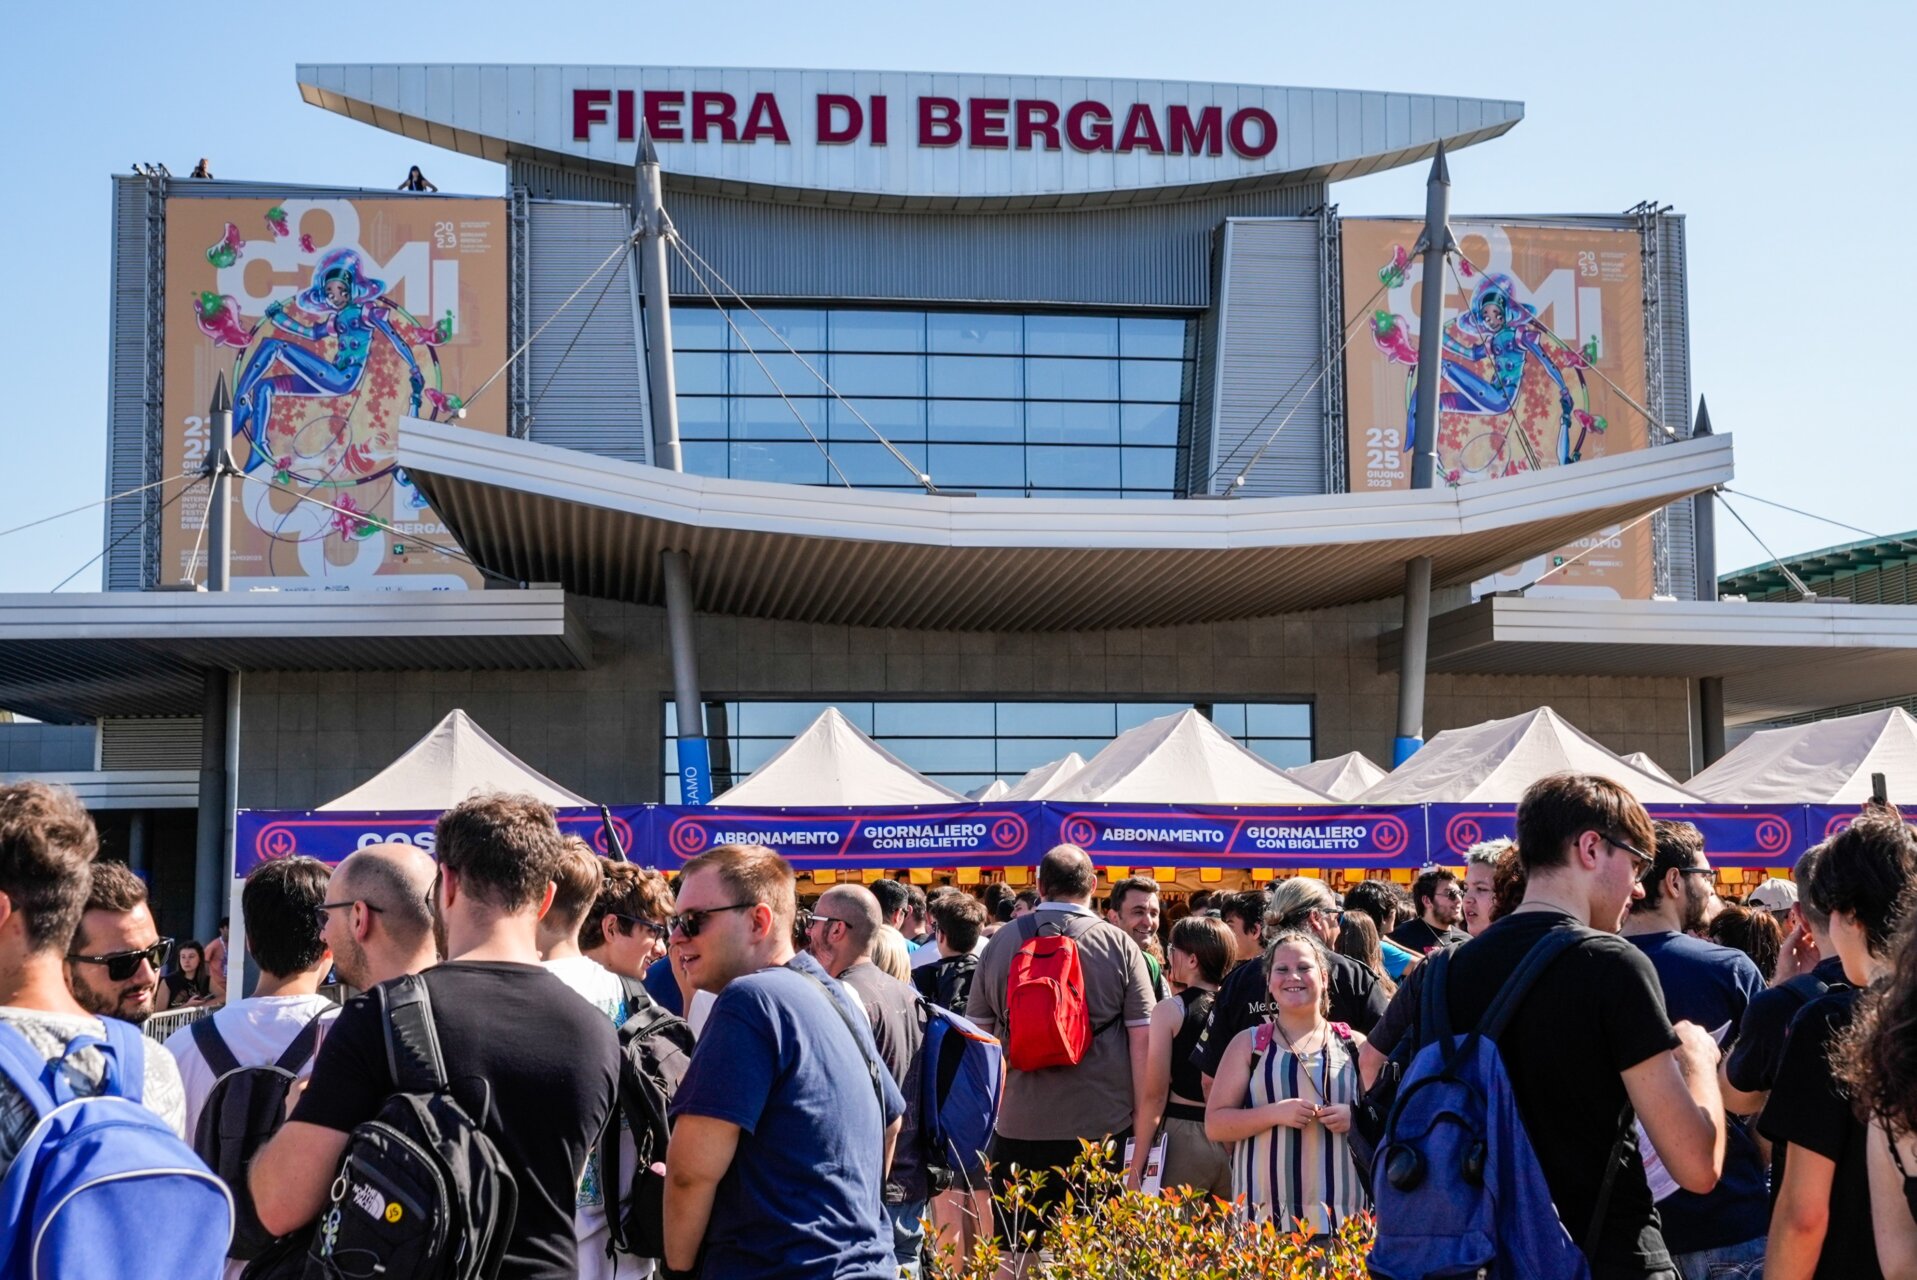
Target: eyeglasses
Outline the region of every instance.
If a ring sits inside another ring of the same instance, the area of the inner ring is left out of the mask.
[[[151,965],[156,972],[163,968],[171,952],[174,940],[170,938],[162,938],[147,948],[99,955],[83,955],[70,952],[67,958],[72,961],[105,966],[110,981],[121,982],[129,980],[136,974],[143,962]]]
[[[800,927],[802,931],[809,930],[814,923],[839,923],[849,927],[850,922],[842,918],[809,912],[803,912]]]
[[[654,933],[662,936],[668,933],[671,927],[671,920],[664,921],[656,919],[611,913],[613,919],[622,921],[631,926],[643,927]]]
[[[1466,896],[1463,890],[1454,886],[1449,888],[1436,891],[1432,896],[1451,900],[1461,900]]]
[[[358,903],[364,905],[369,912],[381,913],[384,909],[369,901],[361,899],[354,899],[320,904],[314,909],[321,928],[327,927],[328,913],[333,910],[344,910]]]
[[[1708,866],[1700,867],[1685,867],[1673,868],[1683,874],[1710,877],[1714,879],[1715,875],[1714,869]]]
[[[1642,851],[1629,842],[1609,833],[1599,832],[1600,837],[1615,848],[1625,851],[1632,857],[1637,872],[1641,875],[1652,867],[1655,861],[1653,856]]]
[[[760,904],[754,903],[736,903],[713,908],[689,910],[675,915],[668,920],[669,929],[688,939],[696,938],[704,927],[708,917],[719,912],[743,910],[750,910]]]

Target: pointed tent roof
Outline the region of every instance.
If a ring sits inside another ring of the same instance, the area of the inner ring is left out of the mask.
[[[1036,767],[1022,776],[1002,798],[1009,800],[1033,801],[1047,798],[1085,766],[1085,760],[1075,751],[1061,758]]]
[[[1385,777],[1388,772],[1359,752],[1355,751],[1286,770],[1291,777],[1335,799],[1352,800]]]
[[[1625,754],[1622,758],[1641,770],[1679,786],[1678,780],[1654,760],[1645,752],[1640,751]]]
[[[987,784],[967,794],[967,798],[982,803],[989,803],[1005,799],[1012,788],[1004,780],[995,778]]]
[[[1150,720],[1118,736],[1047,798],[1062,801],[1213,804],[1321,804],[1330,798],[1297,781],[1242,746],[1194,709]]]
[[[828,707],[809,725],[743,781],[713,800],[719,806],[797,806],[801,807],[940,804],[964,802],[967,798],[921,775],[851,724],[836,707]]]
[[[1600,774],[1614,779],[1644,803],[1689,803],[1698,797],[1668,781],[1637,768],[1572,725],[1551,708],[1542,707],[1521,715],[1438,733],[1401,766],[1358,798],[1364,804],[1469,803],[1516,803],[1533,782],[1552,773],[1567,770]]]
[[[1721,803],[1783,803],[1844,804],[1861,803],[1871,796],[1871,774],[1884,773],[1890,798],[1908,805],[1917,795],[1917,720],[1899,706],[1857,715],[1756,732],[1691,781],[1690,788],[1708,800]]]
[[[319,807],[323,811],[442,811],[477,793],[493,791],[529,794],[555,807],[591,806],[592,802],[558,785],[511,754],[462,710],[456,709],[378,774],[356,788]]]

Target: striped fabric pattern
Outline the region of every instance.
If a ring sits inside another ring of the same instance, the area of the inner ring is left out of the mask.
[[[1334,1232],[1345,1218],[1364,1211],[1369,1203],[1351,1156],[1348,1135],[1333,1134],[1317,1123],[1298,1129],[1279,1126],[1239,1143],[1233,1154],[1234,1192],[1251,1221],[1272,1221],[1285,1231],[1302,1222],[1313,1235]],[[1355,1057],[1336,1034],[1330,1034],[1323,1049],[1295,1056],[1274,1036],[1271,1048],[1254,1059],[1247,1106],[1256,1107],[1297,1097],[1317,1105],[1315,1086],[1324,1086],[1327,1104],[1354,1104],[1361,1088]],[[1258,1035],[1256,1027],[1241,1034]]]

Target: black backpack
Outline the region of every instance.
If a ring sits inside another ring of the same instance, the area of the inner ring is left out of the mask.
[[[663,1166],[672,1128],[667,1108],[688,1069],[695,1041],[689,1024],[654,1001],[641,986],[626,982],[629,1017],[619,1030],[621,1062],[615,1114],[609,1118],[600,1138],[600,1165],[612,1248],[643,1258],[664,1258],[663,1192],[666,1178],[654,1166]],[[619,1137],[622,1123],[634,1139],[635,1159],[632,1170],[622,1171]]]
[[[328,1205],[322,1210],[308,1255],[307,1276],[332,1280],[379,1275],[417,1280],[491,1280],[499,1273],[519,1198],[513,1174],[482,1127],[491,1108],[490,1086],[476,1118],[453,1096],[435,1029],[428,989],[421,975],[409,975],[375,987],[384,1022],[388,1067],[396,1088],[376,1118],[353,1129]]]
[[[931,1004],[962,1013],[966,1006],[978,963],[977,955],[968,953],[944,958],[912,972],[913,982],[920,995]]]
[[[285,1121],[287,1096],[294,1082],[314,1053],[319,1040],[322,1013],[308,1021],[274,1063],[243,1066],[235,1057],[217,1029],[213,1015],[190,1023],[190,1035],[216,1080],[202,1108],[192,1141],[194,1152],[221,1178],[234,1198],[235,1229],[227,1256],[242,1260],[253,1260],[274,1245],[277,1239],[260,1224],[246,1174],[252,1158]]]

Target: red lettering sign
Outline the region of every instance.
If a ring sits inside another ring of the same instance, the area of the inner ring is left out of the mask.
[[[573,93],[573,116],[574,140],[585,141],[589,139],[590,129],[593,124],[606,122],[604,106],[612,100],[612,93],[607,90],[575,89]]]
[[[1128,112],[1117,147],[1118,152],[1124,153],[1142,147],[1154,155],[1164,154],[1164,144],[1151,108],[1148,104],[1139,103],[1133,105]]]
[[[693,141],[707,141],[712,128],[717,127],[722,141],[733,142],[738,140],[738,130],[733,117],[737,107],[736,99],[730,93],[715,91],[694,91],[691,96],[691,115],[690,136]]]
[[[740,136],[743,142],[752,143],[764,136],[783,144],[790,142],[790,137],[779,109],[775,95],[768,92],[762,92],[755,95]]]
[[[1045,100],[1020,100],[1016,105],[1016,147],[1021,150],[1031,150],[1042,138],[1045,149],[1056,150],[1061,148],[1058,124],[1060,116],[1059,108],[1055,103]]]
[[[887,141],[887,99],[885,95],[874,95],[870,100],[871,116],[870,142],[874,145],[885,145]]]
[[[919,142],[920,146],[941,147],[956,146],[961,139],[962,127],[959,122],[960,103],[951,97],[920,97],[918,104],[919,126]]]
[[[1278,127],[1272,115],[1262,108],[1246,107],[1233,114],[1229,122],[1228,131],[1232,147],[1242,157],[1254,159],[1265,157],[1275,148],[1278,140]],[[1248,127],[1254,124],[1259,125],[1259,138],[1255,144],[1248,139]]]
[[[816,137],[818,142],[828,144],[850,143],[857,140],[863,128],[863,110],[857,98],[850,95],[836,94],[818,94],[816,101]],[[842,127],[835,123],[842,116],[845,122]]]
[[[1110,111],[1104,104],[1094,101],[1084,101],[1073,105],[1066,113],[1065,132],[1072,146],[1079,151],[1095,152],[1112,150],[1113,134]]]
[[[1174,105],[1169,108],[1170,153],[1174,155],[1187,154],[1217,156],[1222,154],[1224,133],[1222,108],[1215,106],[1207,107],[1198,112],[1195,120],[1190,109],[1183,105]]]
[[[635,94],[630,88],[617,91],[617,138],[621,141],[632,141],[635,137]]]
[[[643,94],[643,114],[646,130],[655,141],[684,141],[684,129],[680,114],[686,95],[680,91],[647,90]]]
[[[974,98],[968,100],[969,146],[978,149],[1006,149],[1009,144],[1006,132],[1009,100],[1001,98]]]

